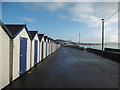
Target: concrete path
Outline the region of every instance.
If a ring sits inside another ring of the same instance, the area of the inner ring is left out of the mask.
[[[118,88],[118,63],[112,61],[96,55],[86,51],[82,51],[75,49],[67,47],[61,47],[61,48],[57,50],[54,54],[51,55],[43,61],[19,78],[11,84],[5,88]]]

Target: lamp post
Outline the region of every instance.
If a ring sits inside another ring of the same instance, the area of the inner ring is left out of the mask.
[[[80,43],[80,32],[79,34],[79,45]]]
[[[101,19],[102,21],[102,54],[103,56],[104,46],[104,20],[106,19]]]

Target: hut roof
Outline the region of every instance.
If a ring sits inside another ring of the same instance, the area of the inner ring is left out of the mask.
[[[41,41],[43,36],[45,35],[43,34],[38,34],[39,40]]]
[[[29,32],[31,36],[32,41],[37,33],[38,35],[38,31],[29,31]]]
[[[44,36],[44,39],[46,43],[47,37],[48,36]]]
[[[11,34],[12,34],[13,38],[14,38],[24,29],[22,28],[26,28],[26,32],[27,32],[30,39],[31,39],[31,36],[29,32],[28,33],[28,29],[27,29],[25,24],[5,24],[5,25],[8,29]]]

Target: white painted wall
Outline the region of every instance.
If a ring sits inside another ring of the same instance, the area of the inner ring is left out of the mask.
[[[48,46],[48,57],[50,54],[50,41],[49,39]]]
[[[44,40],[44,54],[43,58],[46,58],[46,42]]]
[[[18,76],[19,78],[20,61],[20,37],[28,38],[27,39],[27,56],[25,57],[27,57],[26,61],[27,59],[26,67],[27,71],[26,69],[27,72],[30,68],[30,53],[31,41],[29,37],[27,31],[26,33],[25,27],[13,40],[13,77],[12,77],[14,81]]]
[[[0,90],[1,90],[2,86],[2,27],[0,25]]]
[[[41,58],[41,54],[42,46],[41,48],[42,44],[42,39],[41,42],[39,40],[39,63],[42,59]]]
[[[47,45],[46,49],[47,48],[46,58],[48,55],[48,39],[46,41]]]
[[[50,48],[51,50],[50,44],[50,40],[49,43],[49,56],[50,54]]]
[[[46,51],[46,47],[47,49],[46,45],[48,41],[47,38],[45,43],[44,41],[44,58],[48,57],[47,56]]]
[[[49,44],[50,45],[48,41],[48,55],[49,57],[50,53],[49,51],[51,50],[49,50],[50,48]]]
[[[55,43],[54,41],[53,48],[54,46],[53,52],[55,52]]]
[[[53,42],[53,53],[54,51],[54,40]]]
[[[52,40],[51,47],[51,53],[53,53],[54,47],[53,42]]]
[[[49,56],[49,42],[47,42],[47,56]]]
[[[10,38],[7,34],[2,28],[0,25],[0,89],[4,87],[9,84],[9,62],[10,54],[9,56],[10,53],[9,51],[10,47],[9,49],[10,43]]]
[[[50,55],[51,53],[51,39],[50,41]]]
[[[41,62],[42,58],[42,40],[44,43],[44,37],[42,37],[42,39],[40,43],[40,48],[39,52],[40,50],[39,55],[40,58],[39,58]]]
[[[47,56],[51,55],[49,54],[50,52],[49,53],[50,49],[49,51],[50,46],[49,48],[50,44],[48,41],[48,45],[47,54]]]
[[[35,45],[34,44],[35,40],[38,40],[38,52],[37,56],[38,54],[37,59],[37,63],[40,61],[39,56],[40,51],[39,53],[39,47],[40,43],[39,40],[38,35],[37,33],[32,41],[32,53],[31,51],[32,55],[31,59],[32,57],[31,62],[31,67],[35,66],[34,65],[34,47]]]

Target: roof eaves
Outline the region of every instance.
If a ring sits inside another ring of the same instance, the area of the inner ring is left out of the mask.
[[[25,27],[27,32],[30,39],[31,41],[32,39],[32,38],[26,26]]]
[[[0,24],[7,34],[12,38],[13,38],[13,36],[8,29],[0,19]]]

